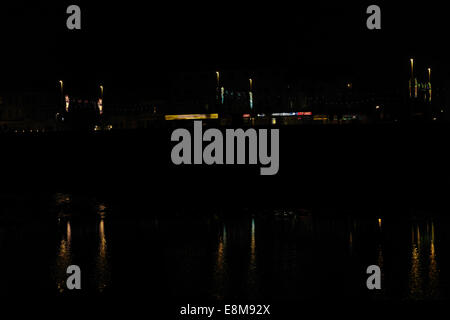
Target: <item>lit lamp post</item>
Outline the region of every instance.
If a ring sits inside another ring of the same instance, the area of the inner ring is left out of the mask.
[[[253,110],[253,92],[252,94],[253,81],[251,77],[249,80],[249,99],[250,109]]]
[[[431,80],[431,68],[428,68],[428,84],[429,98],[429,102],[431,102],[432,93]]]
[[[98,104],[99,114],[102,115],[103,111],[103,92],[104,88],[103,85],[100,85],[100,98],[98,100]]]
[[[414,88],[414,98],[417,98],[417,80],[414,76],[414,59],[411,58],[410,60],[411,70],[411,75],[409,87],[410,89],[410,97],[413,97],[413,86]]]
[[[64,97],[63,86],[64,86],[63,84],[63,80],[59,80],[60,87],[60,91],[61,101],[62,102],[64,101]]]
[[[411,80],[413,78],[413,74],[414,64],[414,59],[411,58],[410,60],[411,66]]]
[[[218,71],[216,71],[216,100],[217,104],[219,104],[220,90],[220,72]]]

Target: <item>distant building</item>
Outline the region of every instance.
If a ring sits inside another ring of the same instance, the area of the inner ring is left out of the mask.
[[[0,92],[0,130],[4,132],[12,132],[19,131],[23,132],[38,131],[52,131],[56,129],[56,122],[55,115],[57,111],[57,103],[53,94],[42,92],[30,92],[21,93],[17,92]]]

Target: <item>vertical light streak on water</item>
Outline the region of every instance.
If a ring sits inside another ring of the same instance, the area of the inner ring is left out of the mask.
[[[432,298],[439,296],[439,270],[437,262],[435,242],[435,228],[434,221],[432,221],[431,224],[430,250],[429,259],[429,275],[428,273],[429,281],[429,289],[428,296]]]
[[[421,264],[420,253],[421,247],[420,232],[418,224],[415,230],[413,226],[411,230],[412,235],[411,254],[410,262],[409,283],[409,297],[412,299],[421,299],[423,296],[423,283],[421,275]]]
[[[255,220],[256,219],[252,218],[251,227],[250,253],[250,254],[248,274],[248,285],[249,297],[254,299],[257,295],[258,290],[257,285],[257,277],[256,270],[257,272],[256,250],[256,229]]]
[[[110,271],[110,267],[108,257],[108,252],[107,239],[105,229],[105,218],[106,206],[100,205],[98,208],[98,213],[100,217],[98,228],[99,237],[98,250],[96,260],[96,280],[97,288],[99,292],[103,292],[110,284],[111,278]]]
[[[226,228],[224,224],[223,230],[219,237],[219,241],[216,254],[216,261],[214,269],[214,294],[215,298],[219,300],[223,300],[225,296],[226,285],[227,279],[227,263],[226,258],[227,238]]]
[[[63,293],[66,289],[66,280],[67,276],[66,271],[68,266],[71,265],[72,256],[71,247],[72,236],[71,233],[71,225],[69,220],[66,223],[65,233],[62,234],[58,248],[56,260],[56,268],[55,272],[56,284],[58,292]]]

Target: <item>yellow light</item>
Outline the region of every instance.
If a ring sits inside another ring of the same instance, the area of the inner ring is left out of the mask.
[[[213,114],[194,114],[174,115],[165,115],[165,120],[194,120],[213,119],[218,119],[219,117],[217,113]]]
[[[378,220],[379,227],[381,228],[382,223],[382,219],[380,217]]]
[[[66,95],[65,98],[65,109],[67,113],[69,110],[70,99],[68,95]]]

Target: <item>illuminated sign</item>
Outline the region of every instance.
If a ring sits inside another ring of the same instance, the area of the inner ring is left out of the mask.
[[[272,113],[272,116],[286,117],[291,116],[311,116],[312,114],[312,112],[291,112],[287,113],[286,112],[282,113]]]
[[[217,119],[219,118],[218,114],[186,114],[182,115],[165,115],[165,120],[194,120],[213,119]]]
[[[250,114],[243,114],[243,118],[250,118]]]

